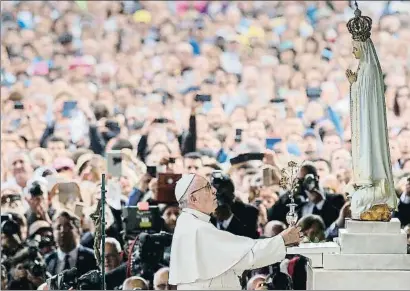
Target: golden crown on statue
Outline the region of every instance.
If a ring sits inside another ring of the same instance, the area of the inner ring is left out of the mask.
[[[361,10],[359,10],[358,6],[356,1],[355,0],[356,10],[354,11],[355,17],[349,20],[347,24],[348,31],[352,34],[352,39],[356,41],[361,41],[363,42],[367,40],[371,36],[372,20],[370,17],[361,15]]]

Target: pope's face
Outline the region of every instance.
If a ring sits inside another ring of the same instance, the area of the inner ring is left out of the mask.
[[[217,207],[216,190],[213,186],[209,186],[211,187],[206,187],[202,196],[203,197],[202,202],[202,204],[204,208],[204,212],[207,213],[214,213]]]
[[[196,205],[196,208],[200,211],[204,213],[209,214],[214,213],[217,207],[216,190],[205,178],[201,178],[201,182],[198,183],[199,189],[198,191],[195,191],[191,194],[193,194],[193,200]]]

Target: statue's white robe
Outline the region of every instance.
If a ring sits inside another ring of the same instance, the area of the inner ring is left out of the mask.
[[[351,94],[352,150],[354,184],[361,187],[357,190],[351,190],[353,193],[351,202],[352,218],[356,219],[360,219],[360,214],[377,204],[387,204],[394,210],[397,205],[397,198],[394,189],[388,142],[388,135],[386,117],[386,108],[383,88],[384,88],[380,67],[376,64],[367,62],[361,62],[356,83],[352,83]],[[367,47],[364,53],[375,52],[374,47]],[[372,43],[367,43],[362,46],[372,46]]]
[[[244,270],[259,268],[278,262],[284,259],[286,254],[286,250],[282,236],[277,236],[272,238],[255,240],[245,237],[237,236],[225,231],[219,230],[211,224],[209,216],[195,210],[186,208],[182,212],[177,221],[172,243],[170,265],[169,284],[176,285],[178,290],[241,290],[240,278]]]

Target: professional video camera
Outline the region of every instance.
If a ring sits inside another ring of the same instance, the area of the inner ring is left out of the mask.
[[[47,284],[51,290],[69,290],[71,287],[75,290],[97,290],[101,289],[102,284],[101,279],[101,272],[96,270],[90,271],[80,277],[78,277],[76,268],[71,268],[73,269],[63,271],[63,272],[56,275],[48,279],[47,280]]]
[[[6,259],[3,263],[8,269],[18,264],[19,263],[27,261],[30,263],[34,262],[36,260],[40,261],[42,257],[41,256],[39,252],[39,243],[35,240],[30,240],[28,241],[27,241],[24,247],[18,251],[15,255],[11,257]]]
[[[163,221],[161,217],[160,210],[158,206],[151,206],[146,203],[140,203],[136,206],[128,206],[123,209],[123,225],[125,240],[131,239],[135,239],[139,234],[143,232],[152,233],[156,233],[160,232],[163,226]]]
[[[162,232],[153,234],[145,233],[146,232],[139,234],[138,240],[138,244],[134,244],[134,245],[130,252],[131,260],[130,259],[131,265],[129,266],[132,276],[141,276],[147,280],[151,280],[154,274],[157,270],[163,266],[164,250],[165,248],[170,246],[172,242],[172,233]]]

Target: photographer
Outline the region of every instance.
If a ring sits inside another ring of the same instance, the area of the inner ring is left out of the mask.
[[[19,189],[15,187],[8,187],[4,188],[2,184],[1,197],[1,208],[2,212],[6,212],[6,210],[10,210],[19,213],[23,213],[25,212],[25,208],[23,204],[22,196]]]
[[[26,199],[30,207],[30,209],[27,215],[27,220],[29,227],[33,223],[38,220],[42,220],[47,222],[51,224],[51,220],[48,211],[47,203],[46,201],[47,189],[43,182],[37,180],[32,182],[28,190],[29,194],[29,198]]]
[[[53,234],[53,230],[51,226],[52,225],[47,222],[42,220],[38,220],[36,221],[30,225],[29,230],[28,239],[31,240],[36,240],[38,243],[39,251],[43,256],[48,254],[55,250],[55,244]]]
[[[2,253],[2,257],[8,258],[12,257],[22,248],[22,244],[24,240],[22,227],[21,227],[24,223],[24,218],[15,213],[9,213],[5,213],[1,215],[1,237]]]
[[[235,197],[235,189],[232,181],[228,176],[224,175],[219,171],[214,171],[211,176],[211,184],[217,191],[216,195],[217,197],[218,206],[215,211],[214,216],[211,221],[218,229],[225,230],[234,234],[254,238],[258,238],[259,236],[257,230],[258,209],[253,206],[244,203]]]
[[[2,215],[2,244],[4,259],[2,262],[6,268],[10,270],[11,278],[9,289],[19,288],[29,288],[31,289],[36,288],[45,281],[46,275],[45,265],[42,257],[39,251],[39,245],[37,241],[30,238],[24,244],[19,233],[21,228],[19,223],[22,219],[15,214],[7,213],[9,214]]]
[[[327,229],[338,217],[341,207],[344,203],[344,199],[342,195],[338,194],[327,194],[320,185],[318,175],[316,169],[313,165],[307,164],[301,167],[298,176],[298,183],[294,195],[294,200],[297,205],[296,208],[299,218],[311,214],[319,215],[323,220]],[[275,205],[269,210],[268,214],[269,220],[278,220],[286,223],[286,215],[289,210],[287,206],[290,202],[289,193],[282,195]]]

